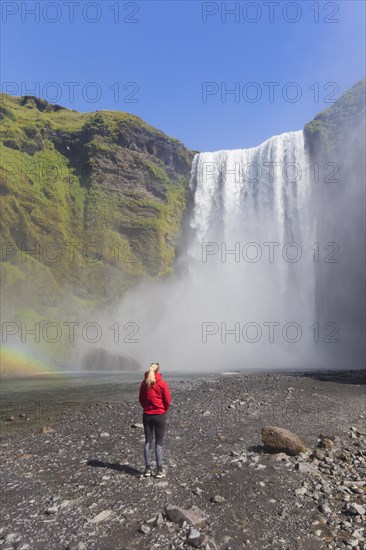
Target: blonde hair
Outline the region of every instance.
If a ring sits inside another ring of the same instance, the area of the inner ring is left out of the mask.
[[[155,376],[155,373],[159,371],[160,369],[160,367],[159,363],[151,363],[150,368],[149,366],[149,371],[148,375],[146,379],[146,383],[149,389],[156,381]]]

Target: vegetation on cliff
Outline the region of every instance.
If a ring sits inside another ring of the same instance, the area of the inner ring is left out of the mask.
[[[92,113],[81,113],[48,103],[36,97],[16,97],[3,95],[0,106],[1,131],[0,140],[2,162],[0,169],[0,190],[2,198],[1,228],[3,300],[16,316],[24,317],[24,303],[33,318],[43,314],[46,318],[54,310],[70,309],[70,302],[77,310],[81,305],[86,309],[113,302],[141,278],[163,276],[171,272],[183,213],[186,207],[188,182],[193,154],[181,143],[147,124],[138,117],[120,111],[99,111]]]
[[[344,131],[357,126],[360,120],[364,119],[365,113],[366,79],[362,79],[343,95],[332,106],[318,114],[312,121],[305,125],[304,131],[306,143],[312,156],[323,155],[329,156],[342,145],[342,140],[344,137]]]

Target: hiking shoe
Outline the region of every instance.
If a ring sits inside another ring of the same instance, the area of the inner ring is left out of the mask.
[[[148,477],[152,476],[152,472],[151,467],[146,467],[144,474],[144,477]]]
[[[162,468],[164,467],[158,467],[157,470],[156,477],[158,478],[162,478],[166,476],[166,473],[164,469]]]

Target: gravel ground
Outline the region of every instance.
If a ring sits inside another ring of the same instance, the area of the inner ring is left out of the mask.
[[[350,548],[365,549],[366,517],[366,387],[363,372],[349,372],[319,375],[219,375],[189,380],[178,380],[170,382],[173,404],[168,413],[164,448],[165,478],[144,478],[142,411],[137,399],[139,384],[132,384],[130,396],[122,401],[83,404],[71,410],[57,421],[44,422],[43,429],[29,421],[27,431],[8,430],[18,419],[2,420],[1,451],[1,507],[0,550],[67,550],[155,550],[201,548],[208,550],[259,549],[308,550]],[[310,450],[295,457],[282,453],[270,453],[262,446],[261,429],[264,425],[278,426],[292,431],[304,439]],[[116,396],[123,387],[115,386]]]

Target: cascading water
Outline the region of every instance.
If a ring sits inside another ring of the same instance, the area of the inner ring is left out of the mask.
[[[191,224],[194,234],[188,253],[192,272],[196,271],[198,262],[222,264],[221,271],[223,276],[230,271],[229,265],[235,263],[243,265],[242,273],[237,269],[236,283],[238,291],[245,283],[249,283],[248,294],[256,293],[259,303],[263,297],[263,290],[269,292],[267,298],[270,302],[272,292],[281,293],[283,300],[294,299],[290,291],[295,290],[299,307],[293,308],[287,303],[277,303],[277,314],[295,309],[294,313],[304,314],[306,309],[311,313],[314,288],[314,274],[309,259],[311,255],[309,248],[313,243],[310,203],[309,164],[305,148],[303,132],[299,131],[274,136],[256,148],[197,154],[193,162],[191,185],[195,199]]]
[[[190,224],[190,240],[185,255],[179,260],[187,267],[165,282],[140,287],[126,295],[119,318],[135,321],[139,327],[140,344],[131,350],[136,358],[147,364],[152,357],[158,357],[166,369],[205,370],[223,370],[239,368],[293,368],[307,366],[311,361],[309,349],[313,334],[309,328],[314,322],[314,268],[311,249],[313,243],[310,201],[309,168],[302,131],[275,136],[256,148],[197,154],[194,159],[190,183],[194,201]]]
[[[218,237],[229,239],[239,235],[255,239],[258,235],[258,229],[265,222],[275,238],[282,240],[292,238],[294,234],[303,233],[304,223],[303,215],[307,216],[306,208],[309,190],[309,171],[307,157],[305,151],[303,131],[297,131],[275,136],[255,148],[196,154],[192,169],[191,187],[195,185],[195,202],[192,225],[196,230],[198,241]]]

